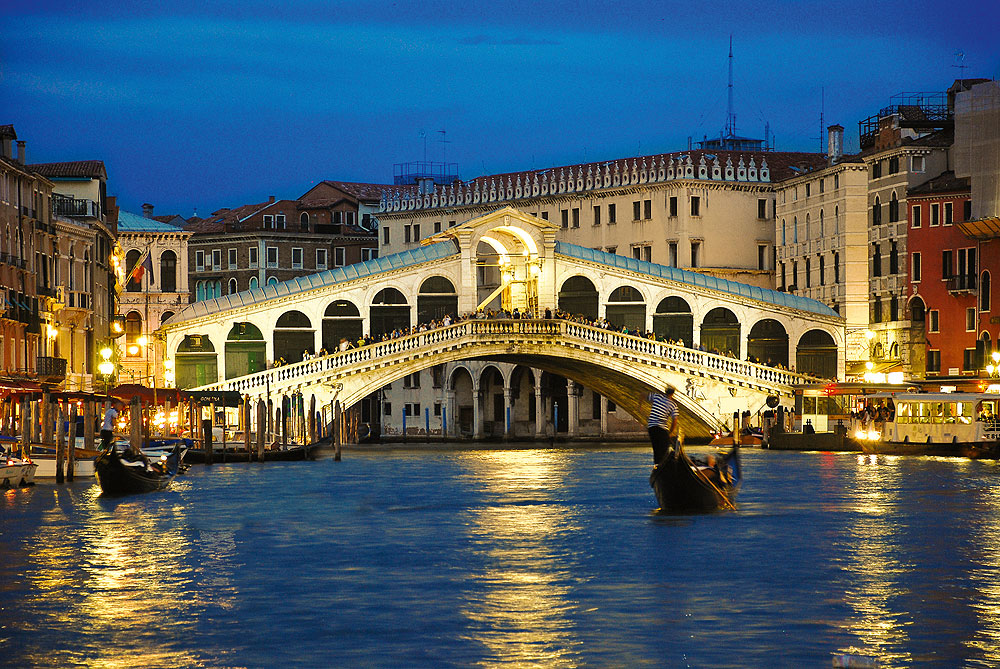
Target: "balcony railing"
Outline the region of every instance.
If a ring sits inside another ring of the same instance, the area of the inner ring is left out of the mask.
[[[40,356],[36,358],[36,373],[41,381],[57,382],[65,379],[67,367],[67,359],[61,358]]]
[[[976,290],[976,275],[960,275],[958,276],[953,276],[947,279],[946,284],[947,290],[952,293],[958,293],[965,292],[970,293]]]
[[[99,218],[99,208],[97,203],[89,199],[85,199],[62,197],[53,197],[53,210],[55,214],[71,217],[86,217]]]

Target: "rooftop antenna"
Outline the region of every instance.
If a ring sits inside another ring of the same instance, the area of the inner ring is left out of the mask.
[[[823,135],[825,127],[824,120],[825,98],[825,88],[821,86],[821,108],[819,122],[819,153],[824,154],[828,152],[824,145],[825,144]]]
[[[441,139],[437,140],[442,144],[442,163],[447,164],[446,157],[446,145],[451,142],[446,139],[446,130],[438,130],[437,132],[441,135]],[[447,167],[445,167],[445,171],[447,171]]]
[[[728,97],[726,127],[726,136],[735,136],[735,114],[733,110],[733,63],[732,40],[732,35],[730,33],[728,73]]]
[[[423,140],[423,160],[425,164],[427,161],[427,145],[426,130],[421,129],[419,133],[420,138]]]
[[[960,79],[965,79],[965,71],[970,66],[964,65],[965,55],[962,50],[956,50],[954,54],[956,60],[956,64],[951,66],[960,69]]]

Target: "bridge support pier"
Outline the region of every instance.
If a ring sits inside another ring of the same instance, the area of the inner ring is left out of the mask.
[[[540,437],[544,436],[545,415],[545,408],[543,402],[541,380],[541,372],[537,371],[535,377],[534,395],[535,409],[535,436]]]
[[[447,434],[444,434],[445,437],[454,435],[457,436],[458,432],[458,425],[456,408],[455,403],[455,390],[449,389],[445,395],[445,413],[449,422],[447,425]]]
[[[482,439],[484,435],[483,431],[482,410],[482,394],[478,386],[473,388],[472,396],[473,400],[473,433],[475,439]]]
[[[504,402],[504,415],[502,419],[504,435],[504,439],[509,439],[511,436],[513,419],[512,412],[512,390],[508,380],[503,388]]]
[[[580,392],[582,388],[579,384],[571,380],[567,380],[567,398],[568,402],[567,425],[567,434],[572,437],[577,435],[579,431],[579,406]]]

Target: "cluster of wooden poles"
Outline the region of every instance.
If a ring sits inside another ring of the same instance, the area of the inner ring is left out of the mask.
[[[31,395],[11,396],[0,405],[0,434],[17,436],[21,458],[30,458],[33,445],[54,447],[56,460],[56,482],[74,481],[77,455],[76,440],[78,436],[84,437],[84,453],[93,457],[95,437],[95,418],[99,401],[92,399],[77,399],[70,395],[63,396],[41,393],[41,401],[34,400]],[[78,422],[82,414],[83,435],[78,435]]]

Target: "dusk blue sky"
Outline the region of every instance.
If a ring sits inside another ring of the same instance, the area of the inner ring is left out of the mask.
[[[938,0],[750,3],[692,0],[685,2],[370,2],[174,1],[168,2],[6,2],[0,9],[0,124],[13,123],[31,162],[103,159],[109,172],[109,191],[125,209],[139,213],[143,201],[155,204],[157,214],[206,215],[220,207],[299,196],[321,179],[391,183],[394,163],[416,160],[427,158],[457,163],[462,177],[686,149],[688,137],[716,136],[725,123],[728,40],[732,32],[735,58],[735,106],[738,134],[760,138],[768,121],[779,150],[819,151],[821,88],[826,122],[845,125],[847,151],[857,150],[857,121],[877,111],[898,92],[945,90],[960,74],[998,78],[1000,69],[998,0],[951,3]]]

